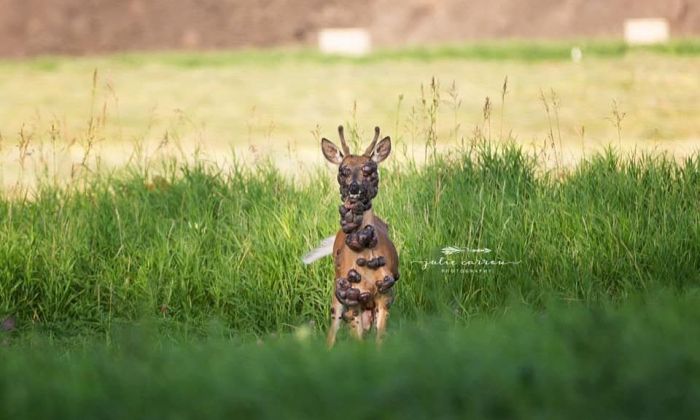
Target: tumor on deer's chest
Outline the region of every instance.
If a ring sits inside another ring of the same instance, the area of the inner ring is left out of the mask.
[[[336,296],[340,302],[347,306],[359,305],[365,309],[371,309],[374,304],[374,297],[380,290],[380,286],[383,282],[383,271],[379,269],[386,265],[386,257],[376,254],[376,249],[372,248],[363,248],[356,251],[348,246],[343,248],[341,253],[337,255],[336,264],[338,276],[336,280]]]

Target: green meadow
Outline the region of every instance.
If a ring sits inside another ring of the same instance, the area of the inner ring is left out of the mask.
[[[354,342],[344,330],[334,350],[324,348],[333,282],[330,257],[305,266],[299,257],[338,229],[336,167],[297,163],[298,170],[281,169],[272,157],[248,163],[233,148],[221,160],[179,151],[179,157],[135,150],[124,164],[102,166],[91,143],[115,131],[96,105],[88,108],[87,129],[73,130],[64,125],[19,136],[17,170],[34,180],[28,185],[17,183],[0,194],[0,417],[8,418],[428,418],[688,418],[700,409],[700,155],[692,150],[680,156],[657,150],[631,150],[622,144],[632,120],[619,109],[605,110],[609,120],[608,146],[581,155],[573,165],[565,157],[571,126],[553,94],[541,94],[542,132],[535,148],[526,146],[509,127],[509,109],[521,107],[504,85],[472,120],[463,120],[452,87],[428,82],[411,113],[393,112],[381,127],[394,138],[394,151],[380,171],[380,189],[373,208],[388,223],[402,263],[385,343]],[[447,48],[437,52],[385,52],[360,62],[289,53],[293,62],[317,67],[460,62]],[[608,43],[591,50],[606,68],[626,60],[677,60],[678,69],[696,59],[692,41],[676,49],[631,51]],[[513,59],[515,68],[567,60],[556,44],[526,60],[502,46],[463,55],[486,66]],[[51,78],[65,66],[89,67],[88,60],[105,60],[141,68],[123,56],[86,59],[46,58],[0,65],[0,72],[27,65]],[[186,76],[227,66],[229,59],[209,54],[187,65],[182,56],[162,54],[160,66],[179,66]],[[39,144],[83,146],[67,177]],[[361,127],[375,125],[361,114],[343,113],[354,147],[366,141]],[[687,139],[697,134],[687,118],[675,113],[672,118]],[[312,135],[336,138],[331,126]],[[264,141],[252,130],[252,144]]]

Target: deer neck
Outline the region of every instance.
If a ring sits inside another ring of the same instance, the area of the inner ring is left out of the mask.
[[[374,217],[373,208],[371,208],[363,212],[362,217],[362,226],[370,225],[374,225]]]
[[[340,220],[341,229],[347,234],[357,231],[367,225],[371,225],[374,220],[374,214],[372,210],[371,198],[370,200],[363,202],[354,202],[344,201],[339,210],[341,215]]]
[[[345,242],[348,247],[356,252],[360,252],[365,249],[372,248],[377,245],[377,238],[374,225],[375,219],[370,200],[369,202],[359,204],[362,208],[357,205],[348,208],[345,204],[341,206],[341,213],[346,212],[341,218],[341,229],[346,235]]]

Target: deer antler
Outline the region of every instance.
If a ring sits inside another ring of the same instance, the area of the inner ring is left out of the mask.
[[[377,125],[375,128],[375,134],[373,139],[371,143],[365,151],[364,156],[370,157],[375,147],[380,134],[380,129]]]
[[[342,125],[341,124],[338,128],[339,137],[340,139],[342,148],[345,155],[350,155],[350,150],[345,140],[344,134],[344,130]]]

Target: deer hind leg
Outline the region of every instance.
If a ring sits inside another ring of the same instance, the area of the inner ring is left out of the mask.
[[[328,331],[327,338],[327,343],[328,347],[333,347],[334,343],[335,344],[337,333],[340,327],[343,315],[343,306],[333,294],[331,308],[331,323]]]

